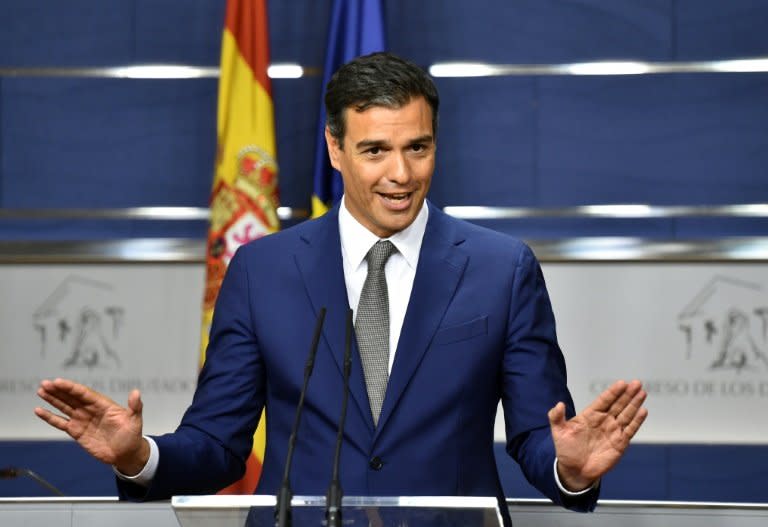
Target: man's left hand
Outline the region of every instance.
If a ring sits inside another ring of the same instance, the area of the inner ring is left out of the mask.
[[[617,463],[649,413],[642,405],[647,395],[639,381],[635,380],[629,383],[617,381],[602,393],[585,409],[570,420],[565,419],[565,405],[561,402],[551,409],[548,414],[557,457],[557,468],[561,483],[569,490],[577,491],[585,489],[594,484]]]

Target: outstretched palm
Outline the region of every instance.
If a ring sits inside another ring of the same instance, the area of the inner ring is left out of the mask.
[[[600,395],[584,410],[570,420],[565,420],[565,406],[560,402],[549,412],[550,424],[558,461],[558,472],[564,485],[574,490],[585,488],[599,479],[617,463],[647,416],[647,410],[642,407],[646,394],[638,380],[628,384],[623,381],[617,381]]]
[[[65,432],[78,442],[84,449],[98,459],[106,463],[118,466],[133,466],[134,459],[143,447],[142,430],[142,404],[139,393],[136,389],[130,394],[127,407],[123,407],[107,397],[84,386],[65,379],[56,379],[52,381],[43,381],[38,391],[40,397],[64,415],[59,415],[40,407],[35,409],[36,414],[51,425]]]

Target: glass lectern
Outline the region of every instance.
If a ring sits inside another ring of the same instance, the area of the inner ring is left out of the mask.
[[[501,527],[502,523],[497,500],[492,497],[349,497],[342,498],[342,519],[344,527]],[[177,496],[172,499],[172,506],[181,527],[271,527],[275,525],[274,512],[276,501],[275,496],[255,495],[211,495],[207,496]],[[295,496],[292,501],[292,527],[322,527],[325,523],[325,497],[311,496]]]

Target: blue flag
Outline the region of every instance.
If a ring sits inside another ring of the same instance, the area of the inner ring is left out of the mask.
[[[384,20],[381,0],[334,0],[329,28],[329,34],[323,76],[323,92],[334,71],[357,56],[385,50]],[[326,118],[325,107],[321,96],[320,113],[317,129],[316,146],[313,175],[312,217],[318,217],[325,213],[332,204],[338,201],[343,193],[343,186],[340,174],[330,166],[324,134]]]

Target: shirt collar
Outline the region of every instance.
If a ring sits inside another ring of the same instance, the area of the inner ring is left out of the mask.
[[[373,245],[380,239],[355,219],[346,207],[343,196],[339,209],[339,227],[341,244],[345,255],[348,257],[353,269],[358,268]],[[410,267],[415,270],[417,265],[420,251],[428,219],[428,207],[425,200],[421,209],[411,224],[403,230],[386,239],[392,242]]]

